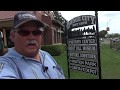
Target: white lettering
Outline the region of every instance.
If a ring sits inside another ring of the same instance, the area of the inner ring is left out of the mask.
[[[93,22],[95,21],[95,17],[91,17],[92,24],[96,24]]]
[[[89,46],[91,45],[87,46],[82,46],[83,51],[96,51],[96,47],[94,46]]]
[[[91,15],[83,15],[83,16],[78,16],[78,17],[73,18],[72,20],[69,21],[69,22],[67,23],[67,29],[69,29],[70,27],[72,25],[72,27],[77,27],[77,26],[87,25],[88,23],[86,22],[91,21],[90,25],[91,24],[94,25],[95,23],[94,21],[95,21],[95,16],[91,16]],[[77,22],[78,22],[78,23]],[[73,24],[73,25],[72,24]]]
[[[85,65],[94,67],[98,66],[96,64],[98,63],[90,61],[85,61]]]
[[[96,59],[96,55],[92,54],[86,54],[80,53],[80,58],[85,58],[92,59]]]
[[[36,17],[30,14],[19,14],[18,17],[19,20],[21,20],[25,18],[29,18],[36,19]]]
[[[95,39],[85,39],[87,40],[82,40],[82,44],[87,44],[88,43],[93,44],[97,43],[95,41]]]

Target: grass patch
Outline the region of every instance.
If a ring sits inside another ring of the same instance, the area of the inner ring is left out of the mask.
[[[101,47],[101,67],[102,79],[119,79],[120,77],[120,51],[115,50],[110,48],[109,45],[110,44],[103,44]]]
[[[101,78],[104,79],[120,79],[120,51],[116,51],[116,50],[110,48],[109,44],[103,44],[100,46],[100,50],[101,66],[101,75],[102,73]],[[54,56],[54,57],[58,63],[63,69],[66,79],[68,78],[68,74],[67,61],[67,53],[65,52],[63,53],[59,56]],[[70,74],[71,78],[69,79],[98,79],[98,76],[87,73],[75,71],[71,71]]]
[[[54,56],[54,57],[57,62],[63,69],[65,76],[66,77],[68,77],[68,70],[67,66],[68,68],[67,63],[67,53],[65,52],[63,53],[59,56]]]

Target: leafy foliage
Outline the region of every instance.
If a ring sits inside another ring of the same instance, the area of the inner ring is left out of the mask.
[[[115,38],[120,37],[120,34],[118,33],[111,33],[113,34],[108,34],[107,37],[110,38]]]
[[[99,37],[101,38],[105,38],[105,36],[108,32],[105,30],[103,30],[99,32]]]
[[[59,11],[53,11],[54,15],[54,19],[58,21],[60,21],[61,25],[62,23],[64,27],[62,27],[62,32],[63,30],[62,36],[62,40],[64,44],[66,41],[66,26],[68,21],[65,19]]]
[[[62,45],[45,45],[40,48],[45,51],[46,51],[52,55],[53,56],[58,56],[62,54],[66,49],[66,45],[64,44],[60,44]]]

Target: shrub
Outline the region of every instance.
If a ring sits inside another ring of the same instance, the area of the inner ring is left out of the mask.
[[[57,45],[45,45],[41,47],[41,50],[47,51],[49,53],[53,56],[58,56],[62,54],[66,49],[66,45],[64,44],[61,44]]]

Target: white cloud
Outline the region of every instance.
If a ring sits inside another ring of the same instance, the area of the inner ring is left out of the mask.
[[[119,33],[120,35],[120,29],[119,31],[120,25],[120,11],[98,11],[98,15],[99,27],[99,31],[104,30],[106,29],[107,25],[110,27],[110,31],[107,33]],[[95,11],[60,11],[60,12],[64,18],[68,20],[68,21],[75,17],[83,15],[95,15]]]

